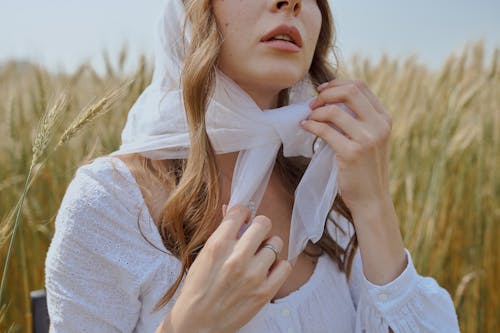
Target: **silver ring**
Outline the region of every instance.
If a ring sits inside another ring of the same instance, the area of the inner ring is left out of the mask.
[[[279,260],[278,259],[279,253],[279,251],[274,245],[270,244],[267,244],[262,247],[264,248],[268,248],[272,250],[274,252],[275,256],[275,261]]]

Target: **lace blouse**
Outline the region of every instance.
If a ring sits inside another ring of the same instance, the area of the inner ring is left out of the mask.
[[[180,287],[171,301],[159,311],[152,312],[154,305],[175,280],[181,268],[180,261],[166,250],[136,182],[128,167],[118,158],[104,156],[78,169],[66,192],[57,215],[54,235],[45,260],[45,279],[48,309],[51,321],[50,332],[154,332],[173,305],[179,293]],[[399,277],[382,286],[372,284],[363,274],[361,256],[357,250],[349,281],[326,254],[320,256],[312,275],[304,285],[287,296],[266,304],[238,333],[270,332],[308,332],[387,332],[390,326],[394,332],[459,332],[458,321],[450,295],[433,278],[420,276],[416,271],[409,251],[405,249],[409,263]]]

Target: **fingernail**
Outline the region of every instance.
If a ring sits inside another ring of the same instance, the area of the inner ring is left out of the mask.
[[[310,108],[313,108],[317,100],[316,98],[312,100],[309,105]]]
[[[223,217],[225,217],[227,208],[227,206],[228,205],[224,204],[222,206],[222,211]]]
[[[328,86],[328,83],[330,82],[326,82],[324,83],[323,83],[317,87],[318,92],[319,91],[323,89]]]
[[[303,126],[305,126],[307,124],[307,120],[302,120],[301,122],[300,120],[300,125]]]

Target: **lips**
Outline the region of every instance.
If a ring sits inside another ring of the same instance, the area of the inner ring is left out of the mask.
[[[294,44],[300,48],[302,47],[302,39],[301,35],[299,31],[296,27],[288,25],[283,24],[275,28],[262,37],[261,42],[267,42],[271,40],[275,37],[281,35],[285,35],[289,37],[290,37],[291,41],[289,41],[289,42]]]

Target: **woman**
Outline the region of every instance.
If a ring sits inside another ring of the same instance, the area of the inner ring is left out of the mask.
[[[363,82],[336,79],[327,59],[334,38],[327,0],[191,0],[169,0],[161,18],[154,80],[130,111],[120,150],[80,168],[68,189],[56,219],[56,231],[46,259],[46,283],[52,331],[133,332],[457,332],[458,325],[451,298],[432,278],[419,276],[408,252],[404,247],[388,186],[388,146],[391,124],[390,115]],[[184,14],[189,20],[184,27]]]

